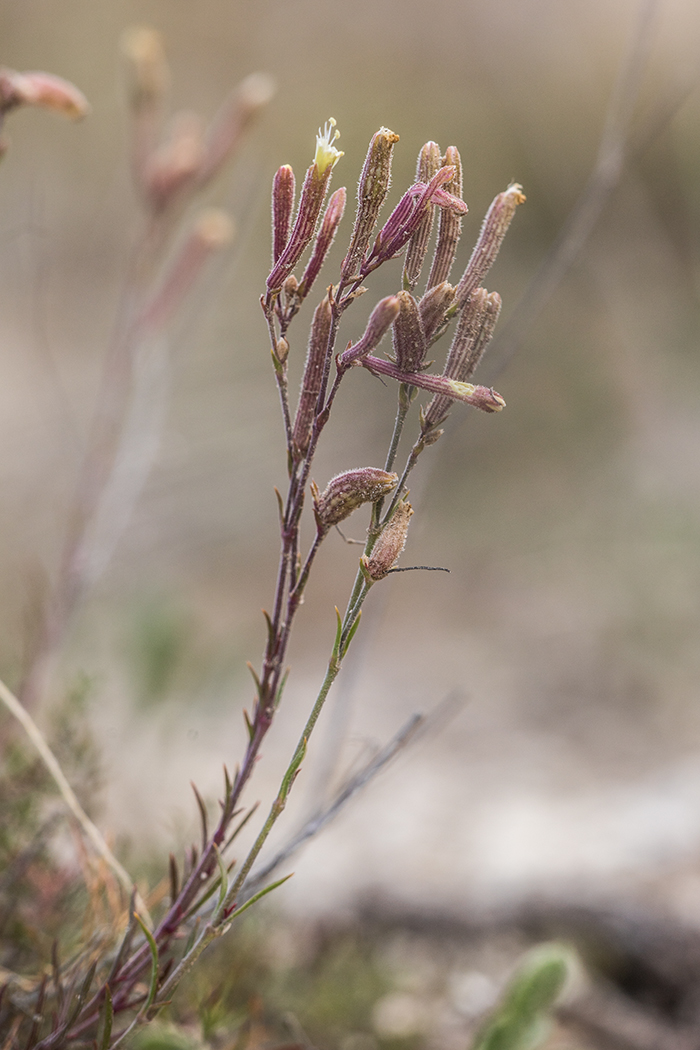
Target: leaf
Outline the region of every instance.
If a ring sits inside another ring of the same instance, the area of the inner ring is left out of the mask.
[[[111,1035],[113,1019],[113,1005],[110,987],[107,983],[104,989],[105,993],[104,1004],[102,1015],[102,1035],[99,1044],[99,1050],[108,1050]]]
[[[141,1009],[140,1013],[146,1014],[155,1000],[158,988],[159,968],[159,956],[157,944],[151,932],[146,925],[139,914],[135,913],[136,919],[140,926],[145,936],[149,946],[152,960],[151,975],[148,995],[144,1004]]]
[[[294,873],[291,873],[266,887],[254,895],[239,908],[235,910],[231,913],[231,918],[236,918],[263,897],[277,888],[290,879]]]
[[[174,904],[177,898],[179,891],[179,876],[176,858],[172,852],[169,855],[169,870],[170,892],[171,903]]]
[[[362,610],[360,610],[357,615],[354,622],[350,628],[349,632],[341,653],[341,659],[345,657],[356,632],[359,626],[362,614]]]
[[[209,839],[208,832],[208,818],[205,804],[195,784],[191,781],[191,786],[195,795],[199,810],[202,827],[202,851],[205,851]]]

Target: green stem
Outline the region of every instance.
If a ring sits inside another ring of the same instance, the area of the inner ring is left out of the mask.
[[[283,779],[277,796],[272,805],[266,821],[241,868],[235,881],[229,890],[222,911],[224,915],[234,902],[251,868],[275,823],[284,809],[289,792],[305,756],[309,738],[315,726],[331,687],[339,672],[342,660],[339,654],[336,642],[324,680],[314,705],[305,725]]]

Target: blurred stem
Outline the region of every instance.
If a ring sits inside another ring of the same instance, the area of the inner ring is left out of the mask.
[[[101,498],[107,488],[114,466],[118,459],[136,352],[142,340],[142,332],[139,322],[160,257],[172,229],[171,216],[151,216],[147,220],[129,261],[114,330],[105,358],[87,446],[69,514],[69,523],[55,585],[44,606],[37,642],[19,690],[19,697],[25,707],[32,708],[39,702],[47,687],[54,659],[64,639],[76,608],[83,596],[87,582],[86,569],[89,562],[88,535],[99,511]]]
[[[55,782],[68,808],[97,852],[103,859],[127,893],[129,898],[134,891],[134,881],[113,854],[99,830],[86,814],[65,775],[57,759],[36,724],[27,711],[3,681],[0,679],[0,699],[16,720],[21,724]],[[139,911],[149,926],[153,924],[145,903],[136,891],[136,901]]]

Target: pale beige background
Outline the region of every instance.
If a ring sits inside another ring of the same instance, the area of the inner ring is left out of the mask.
[[[105,761],[102,826],[170,849],[191,824],[190,778],[214,797],[222,762],[234,765],[242,743],[241,707],[251,701],[244,660],[256,662],[264,640],[259,609],[270,601],[277,544],[272,485],[285,482],[277,403],[258,303],[269,259],[269,182],[276,165],[290,161],[300,175],[312,154],[316,126],[333,114],[346,153],[333,178],[353,192],[369,136],[383,123],[399,133],[393,193],[410,181],[418,148],[429,137],[462,150],[469,215],[459,256],[464,263],[491,196],[517,178],[528,194],[488,285],[501,291],[507,319],[573,205],[594,161],[608,96],[636,14],[635,3],[565,4],[544,0],[355,0],[148,0],[5,0],[0,6],[1,59],[14,68],[45,68],[73,79],[91,99],[93,115],[76,127],[39,112],[16,115],[8,126],[12,147],[0,170],[0,488],[0,660],[5,677],[16,682],[25,632],[42,579],[52,572],[136,212],[125,160],[126,124],[117,51],[122,28],[139,21],[161,28],[173,66],[173,104],[211,113],[232,83],[259,68],[274,74],[280,90],[234,166],[209,194],[238,217],[239,235],[233,253],[212,272],[174,338],[170,402],[156,467],[108,572],[77,622],[55,691],[59,695],[82,669],[94,676],[92,710]],[[470,701],[451,727],[407,756],[300,862],[284,900],[298,907],[332,906],[371,886],[389,887],[410,900],[490,896],[548,886],[561,890],[659,885],[671,905],[693,915],[700,907],[700,647],[700,359],[698,354],[699,90],[694,91],[650,149],[632,165],[587,247],[497,384],[509,406],[499,417],[460,413],[413,486],[416,512],[406,563],[449,565],[451,573],[394,576],[367,606],[361,666],[348,690],[352,720],[341,760],[346,769],[409,716],[459,686]],[[250,798],[269,794],[321,671],[331,642],[333,606],[344,602],[358,552],[330,537],[300,619],[287,700]],[[381,461],[393,414],[394,391],[354,374],[314,473],[320,483],[340,469]],[[700,75],[700,9],[688,0],[662,4],[636,126],[683,82]],[[182,624],[182,653],[171,695],[146,708],[139,701],[135,642],[145,615]],[[396,269],[380,276],[346,328],[352,338],[376,297],[396,289]],[[297,807],[309,805],[327,719],[297,790]],[[299,323],[291,356],[295,383],[306,342]]]

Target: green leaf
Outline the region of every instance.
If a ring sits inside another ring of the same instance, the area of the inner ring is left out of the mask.
[[[362,610],[360,610],[357,615],[354,622],[351,627],[341,653],[341,659],[345,657],[356,632],[359,626],[362,614]]]
[[[136,919],[140,926],[147,940],[151,954],[152,961],[151,974],[148,996],[140,1012],[146,1014],[155,1000],[158,988],[159,960],[158,948],[155,940],[151,932],[146,925],[139,914],[135,913]]]
[[[238,909],[231,914],[230,919],[236,918],[263,897],[277,888],[290,879],[294,873],[290,874],[280,879],[256,893]]]
[[[108,1050],[111,1035],[113,1019],[113,1005],[111,992],[108,983],[105,986],[105,993],[104,1004],[102,1012],[102,1033],[99,1044],[99,1050]]]
[[[482,1028],[472,1045],[472,1050],[535,1050],[548,1038],[548,1016],[563,988],[570,970],[571,954],[563,946],[553,943],[539,946],[526,956],[508,986],[495,1012]]]
[[[199,810],[202,829],[202,851],[205,851],[208,841],[208,818],[205,804],[194,782],[191,782],[191,786],[195,795]]]

